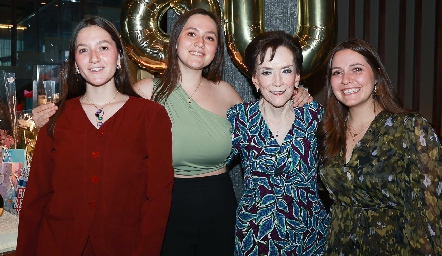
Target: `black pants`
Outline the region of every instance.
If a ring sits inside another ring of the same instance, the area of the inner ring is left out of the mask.
[[[172,204],[162,250],[161,256],[213,256],[217,255],[222,256],[232,256],[234,253],[234,241],[235,215],[237,204],[230,176],[226,172],[224,174],[198,178],[175,178],[173,191]]]

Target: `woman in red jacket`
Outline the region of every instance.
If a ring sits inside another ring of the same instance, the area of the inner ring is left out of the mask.
[[[69,47],[69,59],[62,75],[63,96],[55,114],[39,133],[23,205],[20,215],[17,255],[159,255],[170,209],[173,174],[171,154],[171,123],[165,110],[161,105],[139,97],[131,87],[123,45],[116,29],[109,21],[99,17],[93,17],[84,20],[74,29]]]

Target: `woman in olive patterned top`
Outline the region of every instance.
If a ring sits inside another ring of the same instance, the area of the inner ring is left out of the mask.
[[[441,218],[442,202],[441,198],[442,186],[442,146],[430,123],[419,115],[408,111],[402,106],[377,52],[372,46],[360,39],[352,39],[337,45],[330,55],[327,70],[325,114],[318,132],[321,154],[320,176],[335,203],[332,205],[329,229],[326,239],[326,255],[442,255],[442,228]]]

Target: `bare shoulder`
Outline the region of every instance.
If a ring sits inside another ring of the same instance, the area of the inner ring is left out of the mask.
[[[150,78],[146,78],[138,81],[133,85],[134,90],[141,96],[144,98],[149,99],[151,99],[153,90],[153,80]]]
[[[228,83],[224,81],[220,81],[216,86],[218,89],[218,91],[219,95],[225,99],[229,99],[229,105],[233,106],[234,105],[242,102],[242,99],[238,93],[233,86]]]
[[[194,99],[200,107],[218,115],[226,118],[226,114],[229,109],[236,104],[241,103],[242,99],[236,91],[231,85],[224,81],[216,82],[211,81],[207,81],[203,84],[206,86],[201,87],[198,95]]]

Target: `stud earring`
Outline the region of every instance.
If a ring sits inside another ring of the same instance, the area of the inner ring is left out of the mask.
[[[121,69],[121,65],[122,64],[118,63],[116,69],[117,67],[117,70]]]

